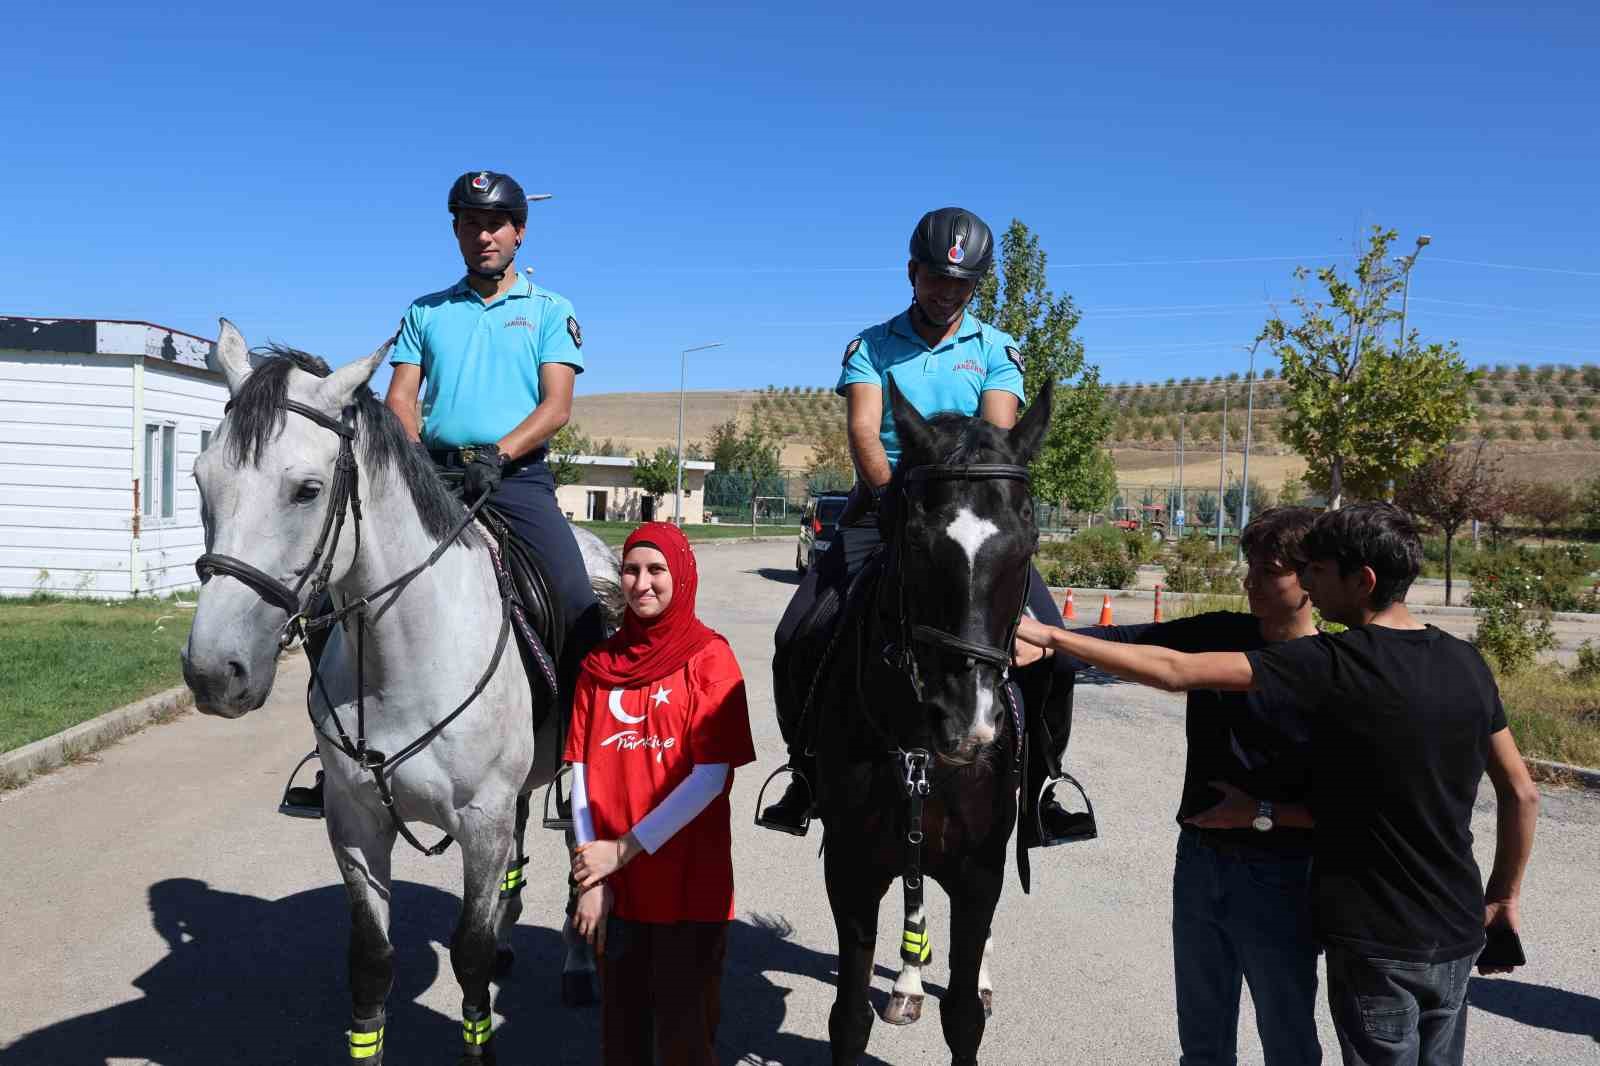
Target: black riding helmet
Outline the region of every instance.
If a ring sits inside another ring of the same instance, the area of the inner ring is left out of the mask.
[[[993,237],[990,228],[976,214],[957,207],[947,207],[928,212],[919,221],[910,239],[909,245],[910,259],[941,275],[967,280],[980,279],[990,270],[993,254]]]
[[[463,209],[477,209],[499,211],[508,214],[518,226],[525,225],[528,213],[527,199],[521,186],[508,175],[490,170],[464,173],[453,184],[449,192],[448,207],[452,215]]]

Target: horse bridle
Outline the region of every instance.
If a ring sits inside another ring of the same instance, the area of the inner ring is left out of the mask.
[[[928,464],[909,469],[892,532],[896,572],[888,576],[895,582],[895,626],[900,637],[885,649],[885,659],[907,677],[920,703],[924,697],[924,689],[914,649],[917,644],[958,654],[971,662],[980,662],[1000,670],[1002,687],[1007,677],[1012,657],[1011,649],[1026,599],[1029,578],[1027,568],[1023,569],[1023,580],[1004,644],[998,647],[971,641],[938,627],[909,622],[905,601],[905,566],[904,551],[908,517],[904,504],[910,501],[913,490],[935,481],[979,481],[1012,480],[1028,485],[1031,477],[1025,465],[989,463],[985,464]]]
[[[508,642],[512,622],[511,593],[508,574],[495,562],[501,588],[502,618],[497,643],[489,665],[470,693],[453,711],[391,757],[368,747],[365,734],[364,636],[370,602],[391,592],[397,597],[412,580],[432,566],[464,533],[488,500],[488,491],[478,498],[424,561],[388,583],[345,605],[309,618],[304,612],[327,592],[347,508],[353,524],[355,556],[359,557],[361,542],[361,509],[358,466],[353,448],[356,437],[354,405],[346,405],[337,419],[298,401],[285,399],[281,406],[339,435],[339,448],[326,516],[309,560],[293,587],[235,556],[207,551],[194,564],[202,585],[218,574],[238,579],[267,602],[283,609],[289,615],[279,633],[279,649],[287,649],[297,637],[304,638],[308,632],[333,626],[353,614],[356,619],[356,687],[357,727],[355,740],[348,735],[308,645],[304,645],[313,680],[328,707],[338,736],[330,736],[307,707],[314,731],[373,775],[379,795],[399,833],[414,847],[428,855],[440,855],[454,840],[448,834],[431,847],[422,844],[399,817],[388,780],[396,768],[426,747],[480,695],[498,667]],[[234,406],[231,400],[225,407],[225,415]],[[301,597],[309,582],[309,595]]]

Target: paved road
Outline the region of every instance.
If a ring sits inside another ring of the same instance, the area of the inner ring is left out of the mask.
[[[265,708],[237,723],[188,715],[0,798],[0,1066],[126,1064],[272,1066],[343,1061],[345,902],[319,827],[273,814],[283,775],[308,744],[300,701],[305,673],[293,666]],[[1033,896],[1008,883],[997,919],[996,1010],[985,1041],[985,1064],[1088,1063],[1141,1064],[1176,1061],[1167,900],[1176,830],[1170,819],[1182,767],[1181,702],[1169,696],[1111,683],[1083,687],[1071,761],[1098,801],[1103,839],[1052,851],[1036,862]],[[1531,966],[1512,980],[1473,980],[1470,1061],[1476,1063],[1600,1064],[1599,796],[1547,790],[1524,904]],[[815,844],[755,829],[748,821],[761,775],[753,768],[740,773],[734,795],[739,914],[731,942],[721,1039],[725,1062],[802,1064],[826,1061],[826,1014],[832,995],[832,936]],[[444,946],[454,919],[458,861],[396,852],[397,985],[391,1000],[390,1061],[397,1064],[454,1062],[458,995]],[[559,1007],[557,935],[564,860],[556,834],[533,831],[529,908],[517,937],[520,971],[496,989],[502,1063],[595,1062],[596,1015]],[[766,676],[771,627],[793,584],[788,544],[714,545],[701,549],[703,614],[730,638],[749,676],[763,769],[781,757]],[[946,1063],[934,1004],[910,1030],[875,1027],[872,1062]],[[884,906],[877,996],[886,998],[897,935],[897,907]],[[942,959],[948,915],[940,892],[929,894],[935,952]],[[1475,819],[1483,863],[1494,833],[1491,794]],[[1262,1062],[1248,1006],[1241,1027],[1241,1062]],[[929,974],[935,997],[944,983],[937,962]],[[1338,1060],[1323,1010],[1324,1047]]]

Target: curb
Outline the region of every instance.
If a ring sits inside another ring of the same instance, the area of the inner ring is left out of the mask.
[[[1536,781],[1561,783],[1590,790],[1600,791],[1600,770],[1593,769],[1526,756],[1524,759]]]
[[[178,686],[114,710],[45,738],[0,755],[0,792],[19,787],[35,775],[55,769],[77,758],[104,748],[150,724],[174,717],[193,706],[193,695],[186,686]]]

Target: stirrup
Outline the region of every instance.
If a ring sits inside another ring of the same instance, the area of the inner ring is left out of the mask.
[[[1096,839],[1098,835],[1092,802],[1081,784],[1071,775],[1063,771],[1059,779],[1047,782],[1043,785],[1033,807],[1035,838],[1037,846],[1044,848]],[[1054,790],[1059,781],[1065,781],[1075,788],[1083,799],[1088,820],[1087,828],[1061,836],[1047,835],[1044,828],[1043,811],[1045,805],[1054,800]]]
[[[309,761],[320,758],[318,749],[313,749],[297,763],[286,784],[278,808],[278,813],[292,817],[317,820],[324,817],[323,807],[315,807],[290,801],[289,794],[295,787],[295,780],[298,774]]]
[[[807,836],[812,818],[811,812],[815,803],[815,791],[804,773],[786,762],[769,775],[759,790],[755,811],[754,824],[761,827],[801,837]],[[784,773],[790,774],[805,785],[809,800],[807,804],[804,820],[799,827],[770,820],[763,818],[765,792],[775,778]]]
[[[562,813],[563,806],[559,786],[562,776],[571,772],[571,764],[565,762],[559,769],[545,790],[542,821],[543,828],[550,830],[566,831],[574,828],[574,820],[571,814],[570,792],[566,806],[566,814]],[[555,812],[551,815],[553,799]]]

